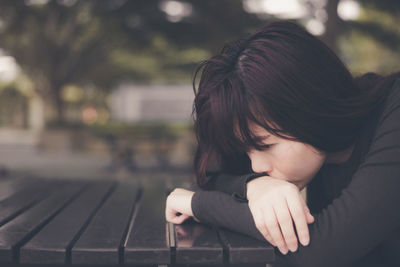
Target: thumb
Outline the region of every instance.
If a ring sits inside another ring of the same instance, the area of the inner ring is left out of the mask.
[[[303,206],[306,218],[307,224],[310,224],[314,222],[314,218],[309,209],[305,201],[301,196],[300,199]]]
[[[189,218],[190,218],[190,216],[183,214],[175,216],[170,219],[170,222],[176,224],[181,224],[186,220]]]
[[[313,223],[315,219],[314,218],[309,209],[307,206],[304,206],[306,217],[307,224],[309,224]]]

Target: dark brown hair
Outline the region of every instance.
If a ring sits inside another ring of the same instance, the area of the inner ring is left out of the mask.
[[[256,32],[225,45],[220,53],[201,63],[194,74],[193,85],[195,96],[193,111],[198,145],[194,163],[198,185],[205,188],[207,184],[205,177],[208,165],[216,163],[227,172],[240,174],[251,172],[251,165],[246,153],[250,148],[263,149],[260,138],[253,135],[249,128],[249,123],[255,123],[276,136],[309,144],[321,151],[328,152],[337,152],[349,147],[357,139],[363,124],[385,98],[387,89],[399,75],[398,73],[383,77],[373,72],[354,78],[338,57],[320,40],[307,32],[304,28],[290,21],[273,22]],[[200,80],[196,89],[196,79],[201,73]]]

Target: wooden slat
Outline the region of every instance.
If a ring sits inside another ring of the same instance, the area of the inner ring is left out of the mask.
[[[59,181],[56,186],[52,189],[52,195],[18,216],[11,221],[0,227],[0,263],[8,263],[12,261],[18,261],[18,257],[19,247],[28,240],[35,234],[54,216],[78,194],[84,185],[81,183],[68,183]]]
[[[177,264],[224,264],[224,250],[216,231],[210,227],[203,224],[199,224],[191,219],[180,225],[173,225],[168,229],[173,229],[169,234],[173,239],[172,243],[174,255],[173,262]],[[189,175],[173,176],[167,178],[167,190],[172,191],[175,187],[184,188],[189,190],[192,179]]]
[[[264,263],[262,264],[271,263],[274,261],[274,248],[266,242],[262,242],[256,239],[247,236],[242,234],[236,233],[219,228],[218,231],[228,250],[228,260],[229,264],[249,264]]]
[[[178,264],[224,264],[224,259],[223,247],[220,242],[216,231],[209,226],[197,223],[193,220],[189,220],[180,225],[175,225],[175,254],[176,252],[175,261]]]
[[[68,246],[76,239],[87,224],[96,210],[102,203],[112,188],[112,182],[108,181],[93,183],[78,197],[53,219],[37,234],[27,243],[20,249],[20,263],[40,263],[45,264],[66,263],[69,252]]]
[[[21,190],[30,186],[34,184],[34,178],[20,177],[8,177],[10,178],[5,178],[0,180],[0,201],[2,201],[21,191]]]
[[[0,266],[11,261],[29,264],[88,264],[115,266],[123,264],[156,264],[160,265],[173,264],[177,266],[210,264],[216,266],[229,264],[233,266],[261,266],[274,261],[274,249],[266,243],[222,229],[216,229],[190,220],[181,225],[166,224],[165,217],[166,186],[163,181],[145,179],[143,193],[138,189],[140,185],[134,182],[120,182],[114,186],[96,182],[83,191],[85,184],[79,181],[53,181],[38,179],[39,183],[17,190],[0,202],[0,223],[4,209],[13,204],[17,207],[29,202],[30,198],[37,194],[38,200],[0,226]],[[169,188],[182,187],[178,178],[169,183]],[[39,190],[47,192],[49,196],[40,195]],[[39,186],[55,183],[46,189]]]
[[[118,264],[122,259],[122,246],[125,240],[134,205],[138,197],[140,186],[137,181],[125,181],[119,183],[116,189],[96,214],[86,230],[72,249],[72,264]]]
[[[41,200],[50,195],[50,193],[48,189],[50,185],[48,182],[44,181],[31,184],[30,178],[27,182],[26,186],[22,186],[22,183],[18,182],[17,184],[12,183],[5,186],[14,193],[8,197],[0,201],[0,227],[6,223],[14,218],[37,203]]]
[[[149,181],[145,183],[142,197],[135,210],[128,234],[128,238],[125,244],[124,263],[129,264],[169,264],[171,255],[169,245],[169,240],[167,236],[165,216],[165,200],[166,202],[165,186],[163,182]]]
[[[274,248],[268,244],[241,234],[236,233],[222,229],[219,229],[213,233],[211,229],[201,230],[204,225],[191,221],[180,225],[176,225],[175,230],[177,239],[176,257],[176,263],[188,263],[199,264],[203,263],[218,264],[219,262],[214,260],[217,256],[220,250],[214,251],[213,246],[209,244],[207,238],[211,238],[215,241],[211,243],[218,248],[217,242],[222,242],[224,262],[233,265],[253,264],[253,266],[261,266],[274,261]],[[189,188],[192,178],[188,177],[172,177],[168,179],[168,188],[171,190],[177,187]],[[189,234],[186,236],[180,236],[180,232]],[[218,232],[221,239],[216,238],[217,232]],[[201,231],[205,232],[200,234]]]

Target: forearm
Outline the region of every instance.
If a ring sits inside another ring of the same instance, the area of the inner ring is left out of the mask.
[[[277,248],[275,266],[296,266],[300,267],[335,266],[345,266],[365,256],[372,248],[376,246],[394,229],[397,224],[396,220],[388,220],[387,215],[391,213],[389,203],[381,203],[375,212],[378,218],[387,218],[382,221],[370,216],[370,213],[362,214],[365,209],[364,202],[379,203],[382,197],[372,197],[368,193],[370,201],[359,201],[359,196],[345,193],[342,197],[336,200],[320,214],[316,218],[315,222],[309,226],[311,243],[307,246],[299,246],[298,252],[282,255]],[[256,227],[250,210],[247,203],[238,202],[229,195],[219,191],[198,191],[193,196],[191,205],[193,213],[201,222],[222,227],[244,234],[262,241],[267,242]],[[385,202],[396,203],[399,197],[394,194]]]
[[[231,196],[238,201],[243,202],[247,202],[247,191],[246,186],[248,181],[257,177],[263,176],[266,174],[250,173],[240,175],[230,174],[222,172],[208,172],[206,179],[210,181],[210,186],[211,190],[215,190],[218,191],[223,192]],[[195,182],[191,186],[192,191],[197,191],[201,190]]]
[[[263,236],[256,227],[251,213],[247,203],[237,201],[229,195],[225,193],[217,191],[200,191],[195,192],[193,196],[191,205],[194,216],[204,223],[227,228],[236,232],[242,233],[257,239],[267,242]]]

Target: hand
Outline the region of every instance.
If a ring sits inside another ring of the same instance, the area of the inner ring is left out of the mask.
[[[198,222],[200,221],[194,217],[191,207],[191,202],[194,192],[181,188],[176,188],[169,194],[166,201],[166,206],[165,215],[167,221],[176,224],[180,224],[191,217]]]
[[[298,241],[293,226],[294,221],[300,242],[305,246],[309,244],[310,237],[309,236],[308,224],[313,223],[314,219],[309,210],[297,187],[293,184],[287,181],[268,176],[264,176],[251,180],[247,185],[247,195],[249,207],[253,216],[257,229],[261,232],[268,242],[278,247],[282,254],[287,254],[288,250],[295,252],[298,247]]]

